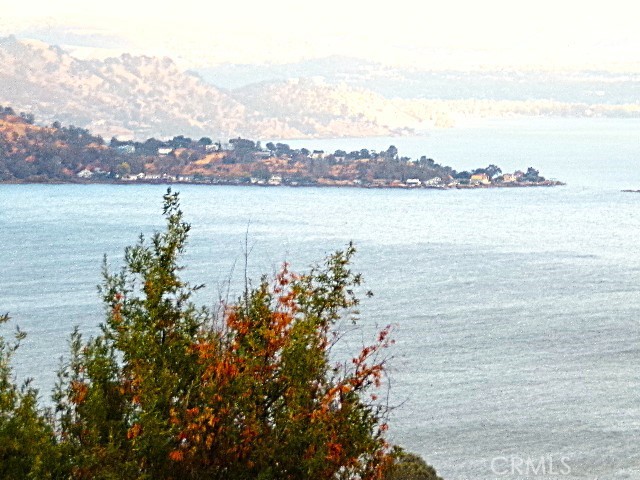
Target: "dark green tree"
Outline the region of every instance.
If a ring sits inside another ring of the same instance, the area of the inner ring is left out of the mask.
[[[523,175],[523,180],[526,181],[534,183],[541,182],[545,180],[544,177],[541,177],[538,170],[532,167],[528,167],[528,168],[524,176]]]
[[[485,168],[485,173],[492,179],[502,174],[502,172],[501,168],[493,164],[492,164]]]
[[[389,146],[386,152],[386,155],[387,159],[393,159],[397,158],[398,154],[398,150],[394,145],[390,145],[392,146]]]
[[[392,464],[385,474],[384,480],[443,480],[437,474],[436,470],[425,462],[422,458],[415,454],[406,452],[401,449],[396,447],[392,453],[393,460]]]

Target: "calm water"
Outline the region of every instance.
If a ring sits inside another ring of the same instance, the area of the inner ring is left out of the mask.
[[[285,258],[300,270],[353,239],[359,250],[355,263],[376,295],[362,306],[364,330],[353,335],[346,346],[355,348],[375,325],[394,323],[397,342],[391,363],[392,403],[399,404],[391,420],[393,440],[423,455],[446,479],[547,478],[605,479],[640,478],[640,324],[640,251],[636,245],[640,228],[640,194],[620,193],[621,188],[640,188],[640,122],[607,120],[568,121],[497,122],[485,127],[442,131],[420,139],[335,140],[323,143],[324,150],[399,147],[401,155],[427,155],[459,169],[496,162],[506,170],[536,165],[546,177],[563,179],[569,185],[557,188],[460,191],[325,189],[180,186],[184,210],[193,227],[185,275],[190,281],[210,286],[198,301],[211,304],[226,293],[229,278],[235,293],[241,278],[245,235],[248,231],[251,275],[273,272]],[[96,291],[103,254],[117,267],[125,246],[161,227],[161,186],[82,186],[0,185],[0,311],[8,311],[29,336],[15,363],[19,376],[32,375],[47,397],[59,357],[67,352],[67,338],[74,324],[94,334],[103,314]]]

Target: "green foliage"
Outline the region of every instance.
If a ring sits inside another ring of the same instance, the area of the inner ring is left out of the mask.
[[[31,478],[56,478],[63,465],[58,456],[53,431],[44,414],[37,409],[37,392],[27,381],[21,388],[14,384],[9,361],[25,335],[19,329],[16,333],[16,341],[12,344],[7,343],[0,335],[0,478],[26,479]],[[8,315],[1,315],[0,326],[9,320]]]
[[[355,354],[351,362],[334,366],[329,358],[336,323],[359,304],[354,292],[362,280],[348,269],[354,247],[330,256],[324,265],[316,266],[306,275],[291,274],[286,266],[273,281],[263,278],[257,287],[248,289],[236,304],[225,305],[218,314],[192,304],[191,295],[199,288],[181,281],[179,259],[184,250],[190,227],[183,221],[176,193],[165,194],[166,231],[125,250],[125,266],[114,275],[105,268],[102,293],[108,314],[101,335],[85,343],[77,332],[72,336],[72,357],[60,372],[55,398],[61,450],[72,459],[74,478],[97,478],[320,479],[379,478],[388,462],[383,409],[372,392],[380,385],[384,369],[382,350],[390,344],[386,328],[374,342]]]
[[[522,179],[524,181],[535,183],[540,182],[544,182],[545,178],[540,176],[539,171],[532,167],[528,167],[528,168],[525,174]]]
[[[385,474],[384,480],[443,480],[437,474],[436,470],[425,462],[422,458],[415,454],[406,452],[399,448],[395,448],[392,453],[393,459],[393,463]]]
[[[115,479],[324,480],[439,480],[434,470],[417,457],[395,449],[392,455],[384,438],[386,411],[374,392],[382,383],[385,365],[384,349],[390,345],[389,327],[382,330],[371,344],[358,350],[350,361],[333,364],[331,350],[341,336],[336,326],[348,315],[354,323],[361,277],[349,269],[354,247],[335,253],[303,275],[291,273],[286,264],[274,279],[263,278],[256,287],[247,286],[244,294],[234,303],[222,305],[219,312],[196,307],[190,297],[202,286],[192,286],[180,279],[181,259],[191,227],[184,221],[177,196],[169,190],[163,199],[167,229],[126,249],[124,265],[118,272],[110,273],[105,260],[102,295],[108,315],[99,335],[86,342],[77,330],[71,335],[70,356],[59,371],[53,398],[56,409],[45,414],[37,409],[37,392],[27,384],[18,389],[11,378],[10,358],[24,335],[18,330],[15,344],[7,344],[0,335],[0,478],[67,479]],[[9,319],[1,315],[0,324]]]
[[[129,163],[127,162],[121,162],[116,168],[116,174],[122,177],[130,174],[131,172],[131,167]]]

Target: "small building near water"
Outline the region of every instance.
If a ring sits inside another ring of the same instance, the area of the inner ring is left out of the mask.
[[[483,184],[484,185],[488,185],[492,182],[491,181],[489,177],[486,173],[478,173],[480,174],[475,174],[471,175],[470,180],[470,184],[475,185]]]

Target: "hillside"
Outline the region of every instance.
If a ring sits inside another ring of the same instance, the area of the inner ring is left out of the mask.
[[[107,169],[114,168],[118,163],[117,154],[105,145],[101,137],[90,134],[87,130],[74,127],[63,127],[57,123],[47,128],[33,124],[33,116],[29,114],[16,115],[11,107],[0,107],[0,181],[23,181],[42,182],[74,180],[78,171],[90,164]]]
[[[146,136],[165,136],[177,131],[227,136],[238,131],[241,126],[250,132],[259,123],[246,108],[215,87],[207,85],[195,76],[181,72],[170,59],[123,56],[102,62],[77,60],[58,48],[41,43],[18,41],[10,37],[0,41],[0,61],[4,67],[0,70],[0,103],[8,103],[20,110],[30,111],[45,122],[58,120],[91,129],[103,135]]]
[[[218,66],[198,69],[198,74],[208,82],[221,88],[236,89],[255,83],[285,81],[290,78],[320,78],[329,85],[346,85],[358,89],[367,89],[386,98],[419,99],[450,101],[471,100],[504,101],[548,101],[566,104],[594,104],[621,105],[636,103],[640,95],[640,71],[629,66],[629,71],[575,70],[504,69],[500,70],[478,69],[469,71],[457,70],[428,70],[424,68],[395,68],[377,63],[349,57],[333,56],[284,64],[250,65],[223,64]]]
[[[268,142],[263,148],[261,142],[238,137],[230,139],[228,143],[215,142],[206,136],[197,140],[181,135],[165,141],[150,138],[143,142],[118,140],[114,138],[107,144],[103,138],[79,127],[62,126],[58,121],[47,127],[35,126],[33,114],[17,113],[12,108],[0,106],[0,183],[45,182],[177,182],[242,185],[336,186],[424,188],[470,188],[557,185],[561,182],[548,181],[530,166],[526,172],[503,173],[496,164],[460,173],[425,156],[415,159],[401,156],[393,144],[386,150],[378,152],[364,148],[348,152],[339,149],[332,153],[304,148],[292,149],[288,144]]]
[[[285,98],[255,89],[255,94],[263,97],[258,102],[244,91],[233,95],[207,83],[195,74],[181,71],[172,60],[165,58],[122,56],[105,60],[78,60],[57,47],[34,41],[24,41],[9,37],[0,40],[0,103],[12,105],[16,110],[32,112],[44,122],[49,123],[55,120],[89,129],[105,137],[116,136],[130,138],[167,137],[177,132],[194,136],[205,135],[222,139],[238,136],[269,138],[287,138],[392,135],[400,133],[371,114],[366,95],[347,88],[339,91],[348,106],[348,115],[326,115],[327,110],[335,107],[336,95],[331,89],[316,91],[312,103],[297,102],[299,110],[283,116],[276,106],[288,102]],[[390,103],[380,97],[377,102],[384,108],[392,108]]]
[[[257,83],[235,90],[231,93],[235,99],[252,109],[260,111],[268,111],[277,118],[285,118],[292,127],[306,134],[330,138],[337,130],[347,137],[358,137],[370,135],[387,135],[389,131],[398,134],[408,133],[420,127],[424,121],[429,119],[429,112],[422,112],[422,117],[407,113],[406,109],[397,103],[365,89],[348,87],[344,84],[335,86],[313,79],[296,79],[284,81]]]
[[[46,125],[56,121],[87,129],[106,138],[132,139],[169,138],[177,133],[197,137],[206,136],[218,140],[239,137],[281,139],[392,136],[420,134],[431,128],[455,126],[459,120],[521,116],[640,116],[638,77],[593,72],[566,76],[558,74],[527,72],[433,72],[398,70],[376,64],[340,57],[308,61],[301,64],[244,68],[227,66],[207,69],[202,75],[183,71],[169,58],[124,55],[104,60],[79,60],[56,46],[8,37],[0,40],[0,104],[9,104],[17,111],[31,112]],[[232,90],[215,87],[217,77],[223,84],[236,86]],[[243,81],[251,83],[238,86]]]
[[[144,141],[120,141],[113,138],[108,144],[101,136],[92,134],[89,130],[72,126],[63,126],[57,121],[49,126],[38,126],[32,114],[18,113],[11,107],[0,107],[0,182],[63,182],[139,180],[175,180],[183,176],[189,181],[203,178],[209,183],[269,180],[274,174],[298,183],[313,184],[329,181],[343,181],[389,179],[448,177],[454,170],[424,160],[423,165],[413,164],[408,158],[398,159],[397,153],[373,156],[366,148],[356,152],[314,153],[304,148],[295,150],[282,143],[275,144],[269,143],[263,149],[260,143],[238,137],[223,143],[214,143],[208,136],[197,140],[181,135],[165,141],[150,138]]]

